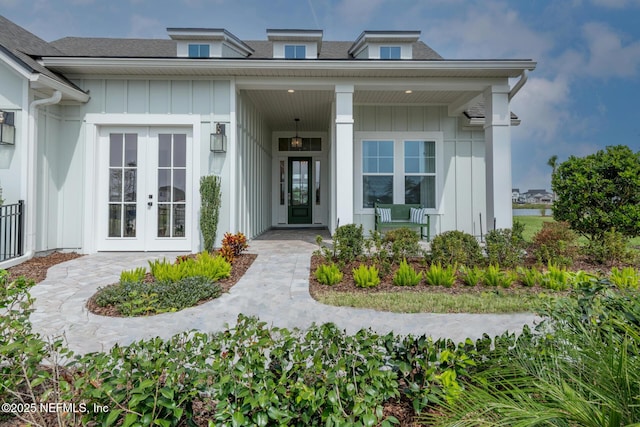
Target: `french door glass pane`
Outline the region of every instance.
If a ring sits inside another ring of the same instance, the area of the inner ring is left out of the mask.
[[[159,167],[171,167],[171,134],[161,134],[157,137],[159,137],[159,159],[158,163]]]
[[[138,153],[137,134],[122,134],[112,133],[109,139],[109,189],[108,198],[109,206],[108,233],[109,237],[136,237],[136,211],[137,191],[137,167]]]
[[[363,176],[363,208],[373,208],[375,203],[393,203],[393,176]]]
[[[173,171],[174,176],[173,177],[173,188],[172,186],[173,194],[173,202],[184,202],[186,193],[186,169],[177,169]]]
[[[109,202],[120,202],[122,198],[122,169],[110,169],[109,174]]]
[[[125,169],[124,174],[125,178],[124,183],[124,202],[135,202],[137,199],[137,169]]]
[[[170,204],[158,204],[158,210],[157,227],[158,237],[170,237]]]
[[[174,155],[173,164],[174,167],[186,167],[186,134],[176,134],[172,136],[174,136],[174,140],[173,155]]]
[[[186,197],[186,134],[159,134],[157,179],[158,187],[158,212],[157,237],[185,237]]]
[[[109,207],[108,233],[108,237],[121,237],[122,232],[121,229],[121,204],[110,204]]]
[[[171,199],[171,169],[158,169],[158,202],[169,202]]]
[[[125,204],[125,217],[124,224],[123,237],[136,237],[136,204]]]
[[[173,214],[174,225],[173,230],[173,237],[185,237],[185,214],[186,208],[184,204],[177,204],[172,208],[174,209]]]
[[[110,148],[109,152],[110,154],[110,158],[109,167],[121,167],[122,165],[123,136],[122,134],[110,134]]]
[[[125,160],[124,167],[137,167],[137,134],[125,134]]]

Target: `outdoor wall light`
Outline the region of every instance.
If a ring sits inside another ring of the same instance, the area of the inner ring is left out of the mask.
[[[227,139],[225,132],[226,125],[221,123],[216,123],[216,131],[210,135],[210,151],[217,153],[226,153]]]
[[[300,119],[299,118],[295,118],[295,124],[296,134],[295,136],[291,138],[290,144],[292,149],[301,149],[302,147],[302,138],[298,136],[298,123]]]
[[[13,145],[15,144],[15,139],[14,112],[8,112],[0,110],[0,144]]]

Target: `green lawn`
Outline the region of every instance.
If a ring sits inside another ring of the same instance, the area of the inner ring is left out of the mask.
[[[549,216],[541,217],[543,216],[514,216],[513,218],[514,222],[518,221],[525,226],[523,234],[525,241],[530,242],[532,241],[533,237],[542,227],[544,222],[550,222],[554,221],[553,217]]]
[[[554,221],[553,217],[549,216],[544,217],[540,216],[514,216],[512,220],[516,221],[516,220],[525,225],[525,228],[523,234],[525,241],[530,242],[532,241],[533,237],[542,227],[544,222],[550,222]],[[640,247],[640,236],[629,240],[629,247]],[[583,245],[587,243],[586,238],[580,236],[578,242]]]
[[[381,311],[403,313],[504,313],[533,312],[536,305],[540,300],[538,296],[530,293],[523,292],[515,294],[507,294],[498,290],[487,290],[486,292],[454,295],[442,292],[385,292],[364,294],[355,292],[328,292],[317,296],[318,301],[328,305],[343,306],[359,308],[367,308]]]

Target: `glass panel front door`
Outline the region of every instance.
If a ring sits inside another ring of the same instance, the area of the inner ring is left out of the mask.
[[[98,250],[191,250],[190,234],[190,195],[191,171],[188,165],[191,153],[190,134],[184,131],[157,131],[145,128],[138,130],[134,129],[121,132],[109,131],[102,133],[100,151],[103,164],[101,186],[107,192],[101,197],[103,209],[103,238],[98,246]]]
[[[310,194],[311,182],[311,158],[289,158],[289,191],[288,224],[312,224],[312,206]]]

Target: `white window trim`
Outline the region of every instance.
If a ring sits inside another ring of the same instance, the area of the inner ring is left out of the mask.
[[[354,132],[354,214],[374,214],[374,208],[363,208],[362,185],[363,170],[362,165],[362,142],[368,140],[394,140],[394,204],[404,204],[404,193],[403,189],[405,172],[404,171],[404,141],[413,140],[435,141],[436,157],[436,206],[426,210],[430,214],[442,214],[444,208],[443,201],[444,175],[445,175],[444,162],[443,132]]]

